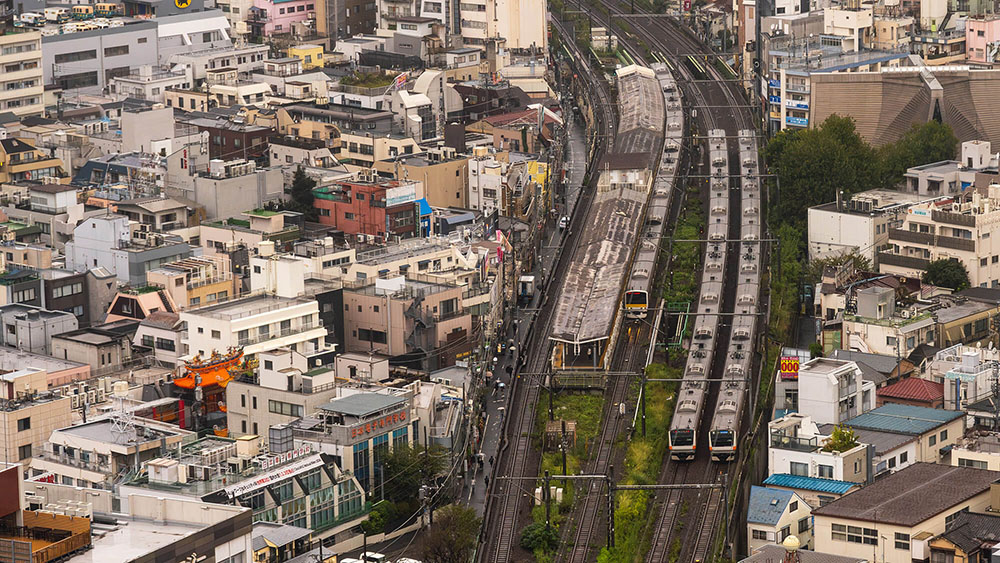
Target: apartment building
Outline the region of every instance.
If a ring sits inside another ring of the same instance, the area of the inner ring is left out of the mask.
[[[984,187],[989,184],[981,175],[985,174],[995,176],[997,168],[997,159],[991,152],[991,143],[987,141],[974,140],[961,143],[960,160],[949,160],[925,164],[909,168],[904,175],[904,192],[915,194],[928,198],[938,198],[944,196],[959,196],[965,193],[968,188],[973,186]]]
[[[343,291],[345,344],[348,351],[373,351],[393,357],[406,358],[409,354],[417,364],[429,369],[454,365],[456,360],[474,347],[472,316],[462,305],[464,287],[427,280],[415,273],[395,278],[345,282]]]
[[[424,197],[432,207],[446,207],[468,208],[469,179],[468,158],[458,155],[454,149],[444,147],[424,153],[409,156],[403,155],[373,163],[374,169],[381,175],[390,176],[398,180],[407,180],[421,182],[424,189]]]
[[[268,428],[289,423],[304,416],[310,416],[322,406],[336,397],[336,370],[334,366],[350,359],[339,355],[335,360],[331,351],[308,357],[285,347],[258,354],[259,367],[256,381],[233,381],[226,387],[227,426],[235,435],[251,434],[266,435]],[[367,366],[372,377],[388,378],[388,360],[377,356],[373,361],[366,356]]]
[[[301,232],[300,226],[292,222],[293,219],[302,222],[297,213],[289,211],[277,212],[261,209],[256,209],[242,214],[245,219],[235,217],[202,223],[200,227],[200,241],[207,254],[225,253],[229,249],[241,246],[248,248],[259,248],[266,245],[272,254],[276,245],[290,246],[290,243],[300,238]]]
[[[85,271],[91,268],[102,267],[114,273],[121,282],[136,287],[145,286],[147,272],[164,264],[191,256],[191,247],[177,236],[154,233],[143,225],[131,224],[127,217],[120,215],[99,215],[87,219],[74,229],[74,237],[65,246],[67,268],[79,271]]]
[[[798,413],[810,416],[813,421],[818,424],[830,423],[837,424],[874,408],[875,398],[875,385],[863,379],[862,371],[855,362],[828,358],[815,358],[800,365],[797,379],[798,387],[796,408]]]
[[[879,252],[885,250],[889,243],[888,232],[890,228],[897,228],[910,206],[921,201],[922,197],[890,190],[873,190],[856,194],[846,201],[837,201],[808,208],[808,244],[809,260],[815,260],[855,252],[876,264]]]
[[[972,287],[1000,287],[1000,246],[994,247],[992,241],[995,235],[1000,236],[1000,185],[990,185],[987,189],[974,191],[971,198],[914,205],[899,228],[889,230],[890,251],[879,253],[880,271],[920,277],[931,261],[943,259],[957,260],[963,264],[968,272]]]
[[[444,2],[429,2],[378,0],[379,27],[385,29],[407,31],[403,24],[413,25],[417,23],[406,18],[432,20],[444,26],[447,35],[461,35],[464,46],[472,46],[482,49],[494,44],[491,39],[504,38],[506,48],[518,51],[546,52],[547,46],[547,34],[544,23],[537,15],[534,4],[527,0],[518,0],[511,2],[501,2],[494,0],[475,1],[457,5]]]
[[[3,344],[9,347],[34,353],[48,355],[52,355],[52,337],[58,334],[74,330],[79,326],[76,317],[71,313],[60,311],[53,311],[16,303],[0,306],[0,321],[3,325]]]
[[[874,552],[879,554],[878,560],[888,563],[909,563],[913,560],[927,559],[929,555],[928,540],[946,530],[947,525],[961,512],[983,512],[990,506],[991,484],[1000,478],[1000,473],[965,467],[952,467],[931,463],[918,463],[866,487],[813,510],[815,550],[868,559]]]
[[[0,428],[6,438],[2,446],[3,463],[22,463],[25,470],[30,463],[34,453],[47,439],[54,430],[70,425],[71,421],[70,397],[58,397],[48,392],[47,373],[43,370],[29,367],[0,374],[0,400],[4,400],[6,407],[0,410]]]
[[[1000,436],[994,433],[972,432],[958,441],[949,453],[947,465],[962,467],[971,467],[981,469],[988,469],[992,471],[1000,471]]]
[[[183,332],[179,314],[175,312],[156,311],[140,321],[132,340],[133,346],[142,346],[151,351],[153,356],[159,364],[173,366],[177,364],[181,347],[181,336]]]
[[[929,377],[943,382],[943,408],[955,410],[963,410],[970,404],[992,396],[992,386],[995,378],[994,367],[1000,359],[1000,351],[995,348],[958,344],[937,351],[928,366]]]
[[[3,77],[0,83],[0,111],[11,112],[18,117],[39,116],[43,113],[44,107],[43,99],[44,79],[42,63],[42,43],[40,31],[18,29],[0,24],[4,28],[0,34],[0,66],[3,70]]]
[[[313,299],[260,294],[256,294],[231,300],[227,302],[181,311],[180,318],[187,326],[187,333],[182,340],[182,354],[208,356],[213,350],[222,352],[231,347],[242,346],[246,354],[253,354],[285,347],[308,355],[323,348],[327,330],[320,324],[318,303]]]
[[[163,196],[153,196],[119,201],[116,205],[117,213],[124,215],[131,221],[149,226],[152,231],[166,231],[186,227],[188,223],[187,206],[180,202]]]
[[[26,140],[15,138],[0,139],[0,183],[9,183],[25,181],[44,182],[59,182],[68,176],[61,160],[53,157]]]
[[[158,268],[148,271],[146,276],[148,285],[160,287],[169,294],[174,304],[181,310],[231,299],[239,294],[239,280],[234,277],[231,270],[231,260],[218,256],[193,256],[184,259],[164,264]]]
[[[935,342],[936,334],[934,316],[925,309],[907,309],[896,312],[895,292],[892,288],[872,286],[856,291],[857,306],[855,312],[846,312],[843,316],[841,342],[843,348],[898,357],[906,357],[920,344],[931,344]]]

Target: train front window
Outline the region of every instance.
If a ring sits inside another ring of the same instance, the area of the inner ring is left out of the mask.
[[[712,446],[720,448],[731,447],[734,445],[734,435],[732,431],[726,430],[720,431],[712,431],[710,435]]]
[[[694,442],[694,431],[687,429],[683,430],[674,430],[670,432],[670,442],[673,447],[679,447],[692,446]]]
[[[626,293],[626,305],[646,305],[646,294],[643,292],[632,291]]]

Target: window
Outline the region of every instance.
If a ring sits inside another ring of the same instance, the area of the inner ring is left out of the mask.
[[[752,536],[754,540],[760,540],[767,541],[768,539],[767,532],[763,530],[752,529]]]
[[[86,51],[81,51],[69,53],[56,54],[54,58],[55,64],[61,64],[88,60],[92,60],[97,58],[96,50],[88,50]]]
[[[799,462],[790,462],[790,474],[798,476],[809,476],[808,468],[808,464]]]
[[[819,503],[820,501],[820,506],[824,506],[834,501],[835,497],[824,495],[818,495]]]
[[[958,466],[963,467],[970,467],[980,469],[988,469],[988,465],[986,461],[975,460],[969,459],[960,458],[958,461]]]
[[[827,465],[822,465],[822,464],[818,466],[818,476],[822,478],[826,478],[831,479],[833,478],[833,470],[834,470],[833,466]]]
[[[257,397],[252,397],[252,409],[256,410],[257,408]]]
[[[246,407],[246,396],[245,394],[241,394],[240,396],[241,402],[241,407]]]
[[[152,335],[143,335],[141,341],[142,346],[153,348],[154,344],[154,339]]]
[[[143,44],[147,43],[147,38],[143,37],[142,37],[137,40],[138,45],[139,44]]]
[[[932,550],[931,563],[954,563],[954,551],[948,551]]]
[[[18,447],[18,459],[22,460],[30,458],[32,455],[31,443]]]
[[[807,516],[799,520],[798,525],[798,529],[797,533],[800,534],[809,530],[810,528],[810,517]]]
[[[897,532],[895,534],[895,549],[908,550],[910,549],[910,535]]]
[[[940,433],[940,439],[942,442],[948,439],[948,431],[943,429]]]
[[[247,430],[247,425],[246,420],[242,420],[241,423],[241,432],[245,434]]]
[[[935,446],[937,442],[937,436],[933,435],[929,437],[929,446]]]
[[[80,73],[70,74],[61,76],[56,79],[59,87],[65,90],[97,86],[98,84],[98,75],[97,71],[92,71]]]
[[[896,459],[895,457],[888,459],[888,467],[891,468],[895,468],[896,466]]]
[[[17,420],[17,431],[20,432],[31,429],[31,422],[30,417],[26,417]]]
[[[847,533],[846,526],[841,524],[831,524],[831,534],[832,540],[839,541],[847,541]]]
[[[778,537],[778,542],[781,542],[785,540],[791,534],[790,530],[790,526],[784,526],[780,531]]]
[[[908,454],[908,452],[902,452],[899,456],[899,463],[902,464],[907,462]]]
[[[212,330],[211,333],[211,337],[214,339],[220,339],[221,337],[221,332],[218,330]]]
[[[794,501],[789,504],[789,512],[794,512],[798,510],[798,505],[797,501]]]
[[[947,516],[945,520],[946,528],[953,522],[958,515],[964,512],[969,512],[969,507],[967,506],[958,511],[955,512]]]
[[[120,46],[106,47],[104,50],[104,55],[105,57],[126,55],[129,54],[129,45],[122,45]]]
[[[213,39],[213,33],[211,32],[204,32],[202,35],[202,42],[205,43],[211,43]]]
[[[272,413],[298,417],[303,417],[303,406],[276,400],[268,400],[268,410]]]

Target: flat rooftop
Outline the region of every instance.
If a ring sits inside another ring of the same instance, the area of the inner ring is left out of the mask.
[[[112,422],[109,418],[59,429],[60,433],[79,437],[96,441],[119,444],[140,444],[158,441],[164,437],[180,435],[178,433],[144,425],[140,422],[136,422],[136,429],[126,436],[118,434],[112,430]]]
[[[405,404],[406,399],[401,397],[378,393],[359,393],[333,400],[321,406],[322,410],[339,413],[357,417],[365,417],[395,406]]]
[[[121,524],[114,529],[102,534],[102,525],[95,525],[92,530],[92,548],[67,560],[71,563],[108,563],[114,561],[130,561],[163,547],[174,543],[204,528],[203,526],[194,526],[177,523],[161,523],[132,519],[118,520]]]
[[[230,320],[252,316],[287,307],[315,302],[311,299],[301,298],[290,298],[264,294],[259,294],[252,296],[233,300],[223,303],[189,310],[182,313]]]

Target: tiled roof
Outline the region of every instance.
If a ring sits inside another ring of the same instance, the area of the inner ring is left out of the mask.
[[[962,411],[952,411],[899,404],[887,404],[844,422],[844,426],[913,435],[920,435],[965,415]]]
[[[747,521],[751,523],[774,525],[779,521],[794,493],[790,491],[757,486],[752,486],[747,511]]]
[[[799,563],[865,563],[866,559],[862,558],[844,556],[822,552],[806,550],[799,550],[797,553]],[[758,551],[741,561],[740,563],[772,563],[784,561],[786,556],[786,550],[781,546],[774,544],[769,544],[761,547]]]
[[[916,463],[861,489],[813,510],[813,515],[882,523],[911,527],[931,518],[975,496],[988,491],[992,482],[1000,478],[1000,472],[964,467],[947,466],[933,463]]]
[[[946,539],[964,551],[968,554],[976,551],[984,544],[995,544],[1000,541],[1000,516],[996,515],[962,512],[956,516],[947,529],[940,537]]]
[[[943,389],[943,383],[938,383],[915,377],[910,377],[878,390],[876,395],[883,397],[929,402],[934,402],[943,398],[944,394]]]
[[[804,476],[799,476],[788,474],[773,474],[763,481],[765,485],[770,485],[789,488],[807,490],[826,493],[841,494],[845,494],[853,488],[860,486],[858,483],[829,479]]]

